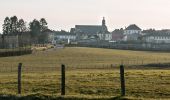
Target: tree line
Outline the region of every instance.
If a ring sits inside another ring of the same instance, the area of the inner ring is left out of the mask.
[[[26,32],[28,28],[26,27],[26,23],[23,19],[19,19],[15,16],[11,17],[10,18],[8,17],[5,18],[3,26],[3,34],[7,34],[5,35],[11,34],[15,34],[19,32]]]
[[[45,42],[47,39],[47,34],[43,32],[48,29],[48,24],[45,18],[41,18],[40,20],[34,19],[33,21],[29,22],[28,26],[26,21],[23,20],[25,19],[20,18],[22,19],[18,19],[17,16],[13,16],[11,17],[7,17],[4,19],[3,28],[3,35],[16,35],[20,33],[26,33],[26,32],[30,34],[32,39],[36,40],[38,42]]]

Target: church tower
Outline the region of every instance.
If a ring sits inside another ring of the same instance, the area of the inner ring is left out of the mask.
[[[102,33],[104,33],[108,32],[106,24],[105,17],[103,17],[102,24]]]
[[[108,30],[106,24],[105,18],[104,16],[102,20],[102,24],[101,37],[100,36],[101,40],[106,40],[106,35],[108,32]]]
[[[105,16],[104,18],[103,16],[102,25],[102,26],[106,26]]]

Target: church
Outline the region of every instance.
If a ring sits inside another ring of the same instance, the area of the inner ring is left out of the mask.
[[[106,24],[105,18],[103,16],[102,25],[76,25],[74,26],[76,27],[71,29],[71,33],[75,33],[77,35],[77,39],[79,40],[93,38],[93,39],[106,40],[112,40],[108,38],[111,38],[111,33],[109,32],[108,31]]]

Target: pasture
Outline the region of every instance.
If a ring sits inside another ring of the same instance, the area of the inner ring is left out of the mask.
[[[76,96],[80,98],[87,98],[91,99],[96,98],[105,98],[107,99],[119,96],[120,94],[120,82],[119,71],[118,66],[122,63],[126,65],[125,70],[126,88],[126,92],[127,98],[138,99],[166,99],[170,98],[170,70],[166,70],[161,68],[159,69],[135,67],[135,68],[128,67],[132,65],[137,65],[155,63],[165,63],[170,62],[170,53],[141,51],[118,50],[106,49],[93,48],[89,48],[69,47],[71,48],[57,49],[52,49],[44,51],[37,51],[30,55],[26,55],[13,57],[8,57],[0,58],[0,92],[1,95],[17,95],[17,66],[19,62],[23,62],[22,81],[22,96],[35,95],[45,95],[49,96],[53,98],[60,96],[60,76],[60,68],[61,64],[66,64],[66,96]]]

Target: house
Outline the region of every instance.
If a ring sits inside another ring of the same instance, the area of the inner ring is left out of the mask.
[[[162,43],[170,43],[170,32],[166,31],[168,32],[162,31],[157,31],[154,33],[144,33],[146,34],[142,36],[142,38],[143,42],[150,43],[159,43],[157,44]]]
[[[112,39],[112,34],[109,32],[105,32],[107,33],[98,33],[97,35],[101,41],[102,40],[111,41]]]
[[[115,42],[122,41],[123,40],[124,34],[123,35],[124,31],[122,27],[121,29],[116,29],[111,33],[112,35],[112,41],[117,41]]]
[[[97,35],[100,39],[101,40],[106,40],[104,39],[108,40],[110,37],[111,36],[107,33],[109,33],[107,28],[105,18],[103,18],[102,23],[102,25],[75,25],[75,28],[73,28],[72,27],[71,32],[76,34],[77,35],[77,39],[80,40],[85,39],[89,39],[87,38],[93,36]]]
[[[141,30],[137,25],[133,24],[129,25],[124,31],[125,36],[126,35],[131,34],[141,34]]]
[[[64,42],[69,44],[71,41],[75,41],[76,39],[76,34],[64,31],[57,31],[57,33],[56,31],[54,35],[54,39],[53,43],[60,42]]]
[[[138,38],[142,35],[142,31],[141,30],[137,25],[133,24],[129,25],[124,31],[124,41],[138,41]]]

